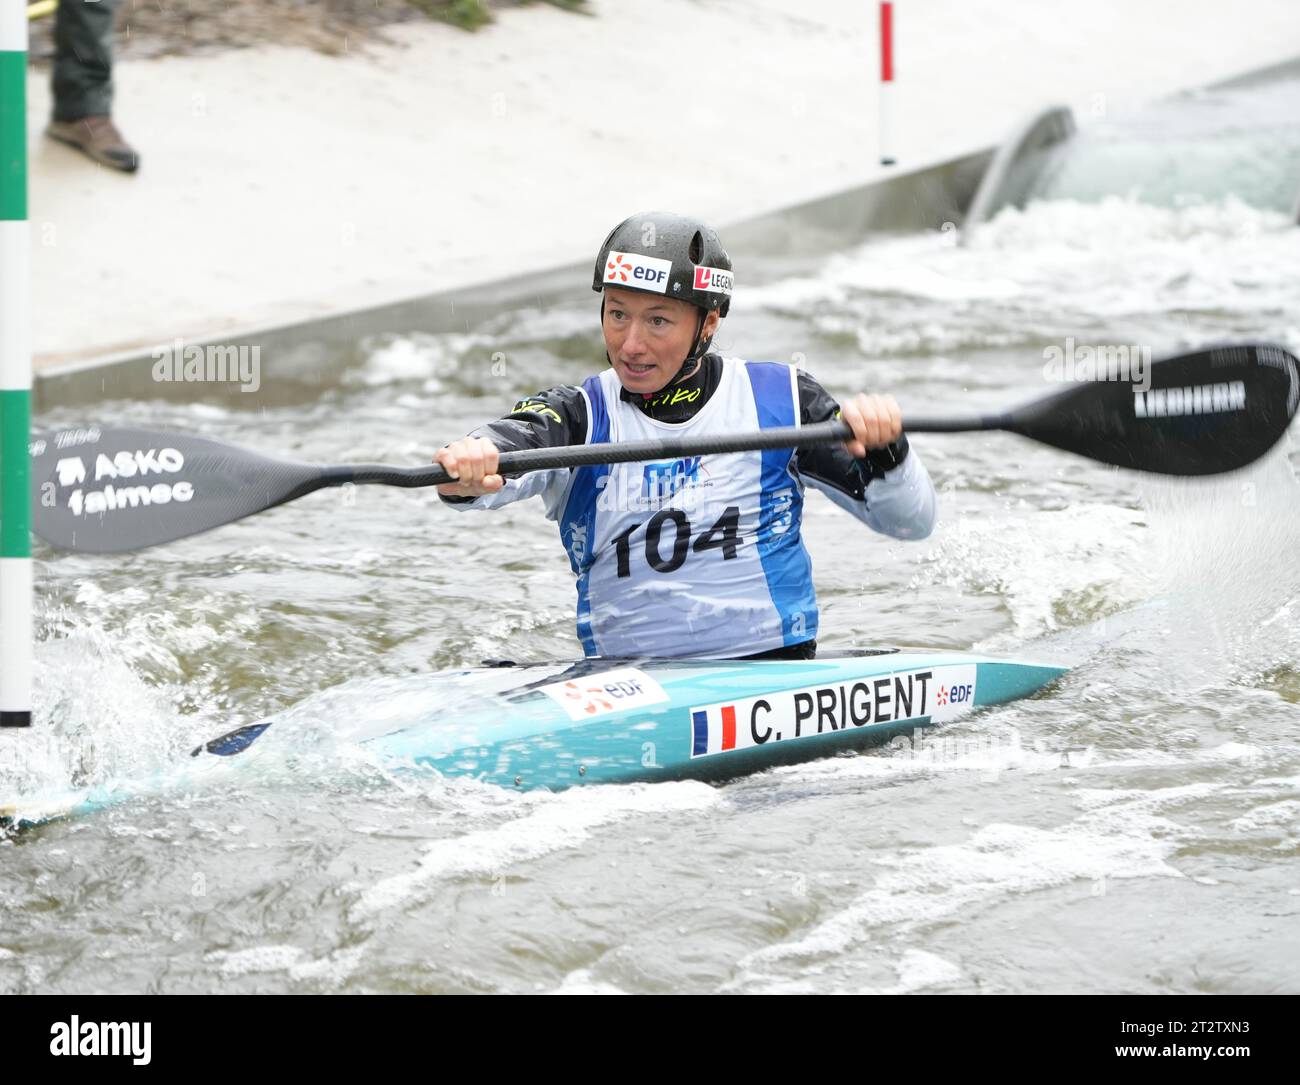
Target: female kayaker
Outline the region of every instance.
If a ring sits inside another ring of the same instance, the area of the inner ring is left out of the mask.
[[[932,481],[903,432],[900,410],[892,395],[856,395],[839,405],[810,374],[783,363],[743,361],[710,351],[718,325],[727,314],[733,286],[732,263],[715,232],[699,221],[670,213],[643,213],[626,219],[607,236],[594,265],[593,290],[602,293],[601,322],[610,368],[576,386],[555,387],[518,402],[510,414],[439,450],[434,459],[459,481],[437,487],[445,502],[457,508],[495,508],[532,495],[542,496],[549,517],[556,520],[578,584],[578,634],[588,656],[813,658],[819,627],[810,560],[800,533],[805,482],[810,483],[873,530],[898,538],[920,539],[933,529],[936,501]],[[851,426],[855,439],[847,444],[536,472],[505,480],[497,471],[499,451],[689,434],[693,437],[831,420],[838,416]]]

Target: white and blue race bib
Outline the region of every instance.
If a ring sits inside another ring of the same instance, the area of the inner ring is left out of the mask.
[[[709,657],[753,654],[815,638],[818,618],[810,561],[800,533],[803,487],[792,468],[793,448],[575,469],[553,510],[578,583],[578,632],[587,656]],[[590,425],[588,444],[665,437],[700,437],[799,424],[796,369],[782,364],[725,359],[721,382],[707,404],[691,420],[677,425],[658,422],[619,398],[620,385],[613,369],[586,380]]]

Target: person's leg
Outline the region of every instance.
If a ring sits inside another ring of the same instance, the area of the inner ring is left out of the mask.
[[[112,80],[112,40],[117,0],[61,0],[56,12],[54,33],[55,55],[52,71],[53,119],[64,123],[88,116],[111,115],[113,87]]]
[[[55,29],[55,58],[52,71],[53,115],[47,131],[48,136],[82,151],[101,164],[129,172],[138,168],[139,157],[117,130],[110,117],[113,93],[112,72],[112,37],[118,0],[62,0],[57,9]]]

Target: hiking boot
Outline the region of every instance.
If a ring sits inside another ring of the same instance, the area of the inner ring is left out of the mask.
[[[47,129],[49,137],[79,150],[101,164],[126,172],[134,172],[139,166],[139,155],[126,142],[107,115],[93,115],[66,122],[51,121]]]

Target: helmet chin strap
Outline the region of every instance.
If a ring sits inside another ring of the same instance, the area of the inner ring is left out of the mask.
[[[678,372],[669,383],[671,384],[679,382],[695,372],[703,355],[711,342],[711,338],[701,342],[701,333],[708,313],[701,308],[696,330],[691,349]]]

